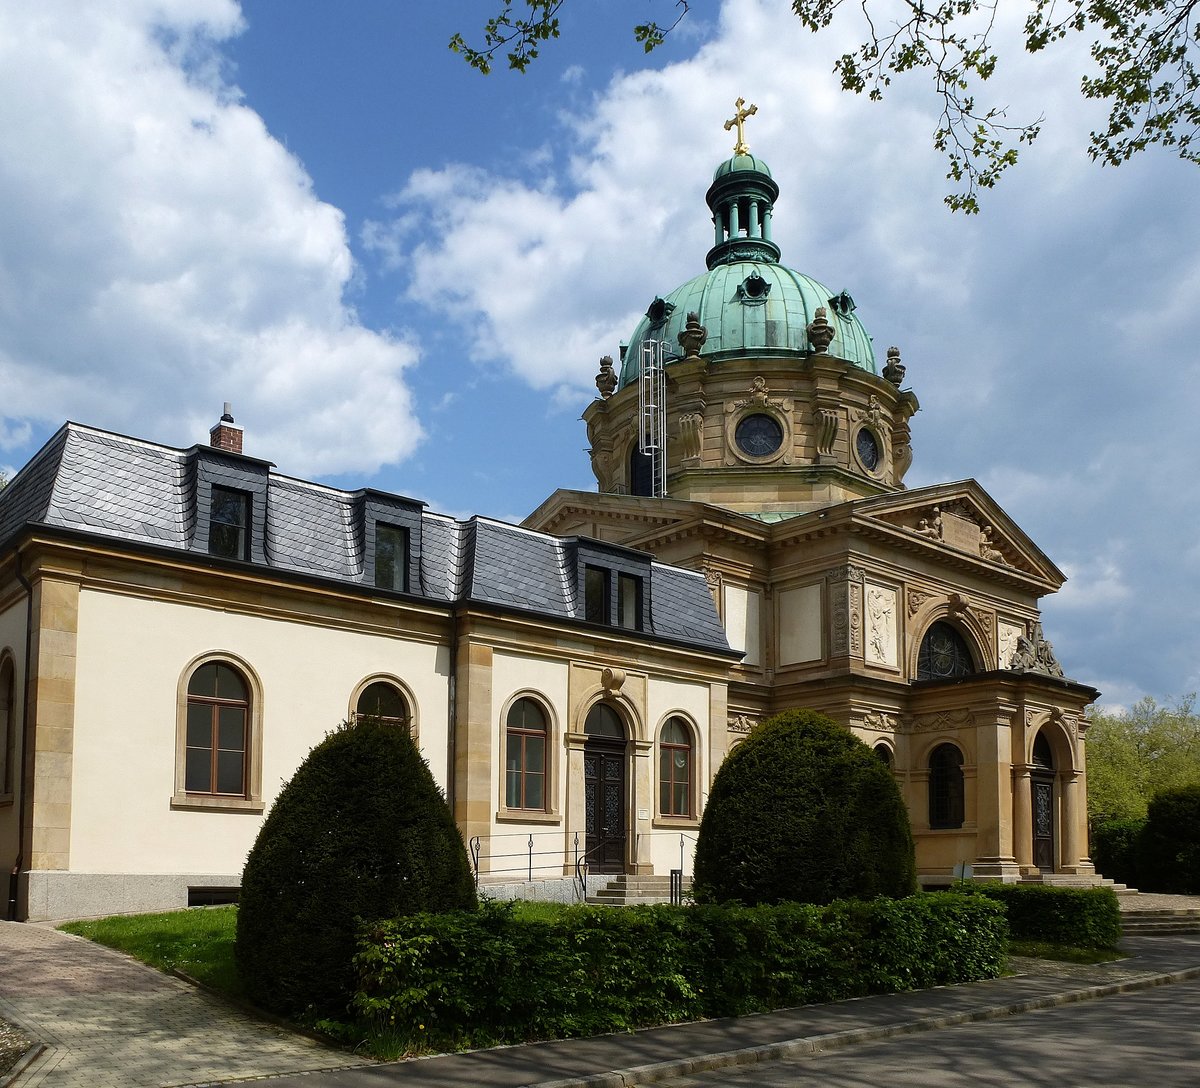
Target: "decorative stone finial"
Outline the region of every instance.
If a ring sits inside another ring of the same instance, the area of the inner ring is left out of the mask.
[[[689,311],[684,329],[679,332],[677,338],[685,353],[685,357],[689,360],[699,358],[699,353],[707,338],[707,330],[699,321],[698,313]]]
[[[734,148],[734,155],[749,155],[749,148],[744,139],[744,120],[757,113],[757,106],[753,103],[748,108],[742,108],[746,105],[744,98],[740,97],[735,102],[735,116],[724,122],[724,131],[729,131],[736,126],[737,130],[737,141]]]
[[[906,368],[901,362],[899,347],[892,346],[887,349],[887,361],[882,373],[884,378],[899,388],[905,376]]]
[[[836,330],[828,321],[826,307],[817,307],[813,321],[807,327],[808,338],[813,351],[820,354],[826,353],[836,334]]]
[[[603,356],[600,361],[600,369],[595,379],[596,384],[599,391],[604,399],[611,397],[616,389],[618,381],[614,370],[612,356]]]

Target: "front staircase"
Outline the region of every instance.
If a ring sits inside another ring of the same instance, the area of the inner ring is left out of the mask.
[[[1131,905],[1122,904],[1121,917],[1123,936],[1165,936],[1200,933],[1200,908],[1194,907],[1164,908],[1141,908]]]
[[[670,877],[665,875],[645,875],[639,876],[620,874],[585,898],[585,902],[592,905],[623,906],[641,904],[670,903]]]

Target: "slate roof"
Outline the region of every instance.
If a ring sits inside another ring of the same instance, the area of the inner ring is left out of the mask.
[[[7,548],[26,525],[44,525],[184,552],[194,550],[197,518],[196,459],[211,453],[206,446],[182,451],[68,422],[0,493],[0,550]],[[583,606],[578,594],[575,538],[559,538],[479,516],[463,521],[424,510],[418,502],[389,496],[419,512],[420,550],[419,576],[410,579],[410,594],[443,603],[475,603],[536,613],[558,621],[583,623]],[[272,569],[367,585],[363,526],[364,492],[352,492],[282,476],[264,462],[246,458],[246,464],[267,476],[263,557]],[[729,647],[703,575],[662,564],[650,563],[650,636],[729,653]]]

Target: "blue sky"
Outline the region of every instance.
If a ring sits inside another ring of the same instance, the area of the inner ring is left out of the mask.
[[[972,219],[944,211],[945,166],[929,144],[937,107],[919,80],[894,85],[882,106],[840,93],[830,72],[832,58],[858,38],[808,35],[780,0],[697,0],[681,28],[649,59],[630,40],[634,22],[673,17],[665,0],[576,2],[529,74],[477,75],[445,47],[451,33],[481,26],[492,1],[404,6],[392,0],[128,0],[110,5],[0,0],[0,197],[9,211],[0,225],[0,467],[12,473],[68,418],[181,446],[204,440],[226,399],[246,429],[246,449],[292,474],[413,494],[441,511],[520,519],[557,487],[592,488],[581,422],[600,355],[614,354],[649,301],[699,272],[712,235],[702,193],[732,142],[721,126],[739,94],[760,106],[746,133],[781,185],[774,226],[785,262],[852,296],[878,350],[897,343],[920,401],[909,486],[976,477],[1071,578],[1045,606],[1046,630],[1069,674],[1101,688],[1109,705],[1200,688],[1200,548],[1194,435],[1200,404],[1200,223],[1196,169],[1156,150],[1115,171],[1090,164],[1083,147],[1104,115],[1077,95],[1087,41],[1032,59],[1009,47],[990,93],[1017,118],[1047,117],[1039,140]]]

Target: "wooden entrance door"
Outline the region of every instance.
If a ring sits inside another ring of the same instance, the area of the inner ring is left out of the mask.
[[[601,872],[622,872],[625,864],[626,817],[626,758],[624,742],[590,740],[585,744],[584,765],[586,849],[591,870]]]
[[[1033,819],[1033,862],[1042,872],[1053,872],[1055,859],[1054,780],[1052,775],[1039,775],[1035,773],[1031,779]]]

